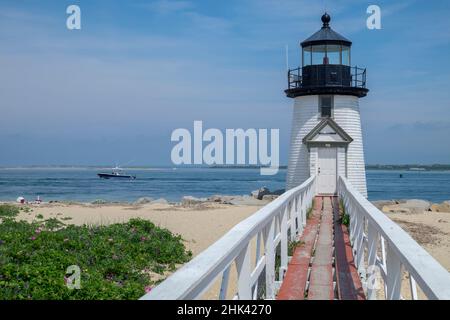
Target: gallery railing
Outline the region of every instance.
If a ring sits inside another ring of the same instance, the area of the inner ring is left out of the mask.
[[[355,88],[366,88],[366,68],[359,68],[356,66],[352,67],[343,65],[311,65],[309,66],[301,67],[294,69],[290,69],[288,72],[288,89],[296,89],[314,87],[332,87]]]

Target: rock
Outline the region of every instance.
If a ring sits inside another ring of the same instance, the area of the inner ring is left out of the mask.
[[[439,204],[432,204],[430,208],[431,211],[436,212],[450,212],[450,201],[445,201]]]
[[[394,212],[401,213],[414,214],[423,213],[430,210],[431,204],[430,202],[424,200],[414,199],[408,199],[406,200],[402,200],[405,202],[401,202],[397,204],[391,205],[385,205],[381,208],[383,212],[394,213]]]
[[[279,197],[279,195],[273,194],[266,194],[268,195],[264,195],[262,198],[262,200],[267,201],[272,201],[277,198]]]
[[[188,206],[197,205],[205,202],[208,200],[205,198],[198,198],[191,196],[184,196],[182,199],[181,204],[184,206]]]
[[[166,199],[162,198],[161,198],[151,201],[151,204],[169,204],[169,203]]]
[[[97,199],[93,201],[92,200],[91,204],[96,205],[106,204],[109,203],[105,200],[101,199]]]
[[[376,201],[372,201],[372,204],[380,210],[382,210],[383,207],[386,206],[398,204],[395,200],[378,200]]]
[[[412,213],[422,213],[425,211],[429,211],[431,206],[431,204],[429,201],[414,199],[410,199],[412,200],[408,200],[404,203],[399,204],[403,207],[410,209]]]
[[[232,204],[230,201],[239,196],[221,195],[214,195],[208,198],[207,199],[208,202],[211,202],[223,204]]]
[[[259,200],[262,200],[263,196],[266,195],[270,194],[270,190],[266,187],[262,187],[259,189],[251,192],[251,196]]]
[[[218,195],[214,195],[212,196],[208,198],[207,197],[207,201],[212,202],[222,203],[223,202],[225,198],[230,197],[228,196]]]
[[[140,198],[133,203],[133,204],[137,205],[141,205],[149,203],[150,203],[155,199],[148,197],[144,197]]]
[[[411,210],[406,208],[402,208],[397,205],[386,205],[381,208],[381,212],[382,211],[385,213],[405,213],[410,214],[411,212]]]
[[[265,203],[257,199],[252,196],[245,195],[243,196],[237,196],[230,200],[230,203],[234,205],[261,205]]]

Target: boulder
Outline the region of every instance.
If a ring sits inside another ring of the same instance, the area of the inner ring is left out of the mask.
[[[429,211],[431,206],[431,203],[428,201],[416,199],[410,199],[412,200],[408,200],[404,203],[400,203],[399,205],[405,208],[406,208],[410,209],[412,213],[422,213],[425,211]]]
[[[450,212],[450,201],[445,201],[439,204],[432,204],[430,208],[432,212]]]
[[[379,200],[375,201],[372,201],[372,204],[380,210],[385,206],[388,206],[398,204],[395,200]]]
[[[214,195],[208,198],[207,199],[208,202],[211,202],[223,204],[232,204],[231,201],[232,200],[237,197],[239,197],[239,196],[221,195]]]
[[[270,190],[266,187],[262,187],[259,189],[251,192],[251,196],[259,200],[262,200],[263,196],[266,195],[270,194]]]
[[[267,201],[272,201],[277,198],[279,197],[279,195],[273,194],[266,194],[268,195],[264,195],[262,198],[262,200]]]
[[[216,202],[221,203],[223,200],[221,195],[214,195],[210,197],[209,196],[207,200],[211,202]]]
[[[155,199],[148,197],[142,197],[140,198],[133,203],[133,204],[137,205],[141,205],[149,203],[150,203]]]
[[[255,198],[252,196],[245,195],[243,196],[239,196],[233,197],[230,201],[231,204],[236,205],[261,205],[264,203],[259,200]]]
[[[98,205],[107,204],[108,202],[108,201],[101,199],[97,199],[93,201],[90,203],[94,205]]]
[[[151,204],[169,204],[169,203],[166,199],[162,198],[161,198],[151,201]]]
[[[408,199],[400,203],[392,205],[385,205],[381,208],[383,212],[394,213],[394,212],[401,213],[414,214],[423,213],[427,211],[430,211],[431,203],[427,201],[423,200],[415,199]]]
[[[184,196],[182,199],[181,204],[184,206],[188,206],[197,205],[205,202],[208,200],[205,198],[198,198],[191,196]]]

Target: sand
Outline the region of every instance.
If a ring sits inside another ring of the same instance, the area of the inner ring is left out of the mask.
[[[398,224],[420,245],[448,271],[450,271],[450,212],[439,212],[423,211],[417,213],[391,212],[385,214],[391,219]],[[409,274],[404,270],[401,291],[402,298],[411,299],[411,287],[409,281]],[[426,297],[418,286],[418,295],[419,299],[426,299]],[[378,289],[377,294],[380,299],[384,299],[384,293]]]
[[[415,214],[395,213],[390,213],[386,215],[400,225],[404,230],[442,265],[450,272],[450,213],[446,212],[427,212]]]

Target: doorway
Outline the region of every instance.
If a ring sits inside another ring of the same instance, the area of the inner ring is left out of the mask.
[[[323,148],[319,147],[318,150],[318,172],[317,179],[318,177],[317,192],[319,194],[336,194],[337,180],[337,148]]]

